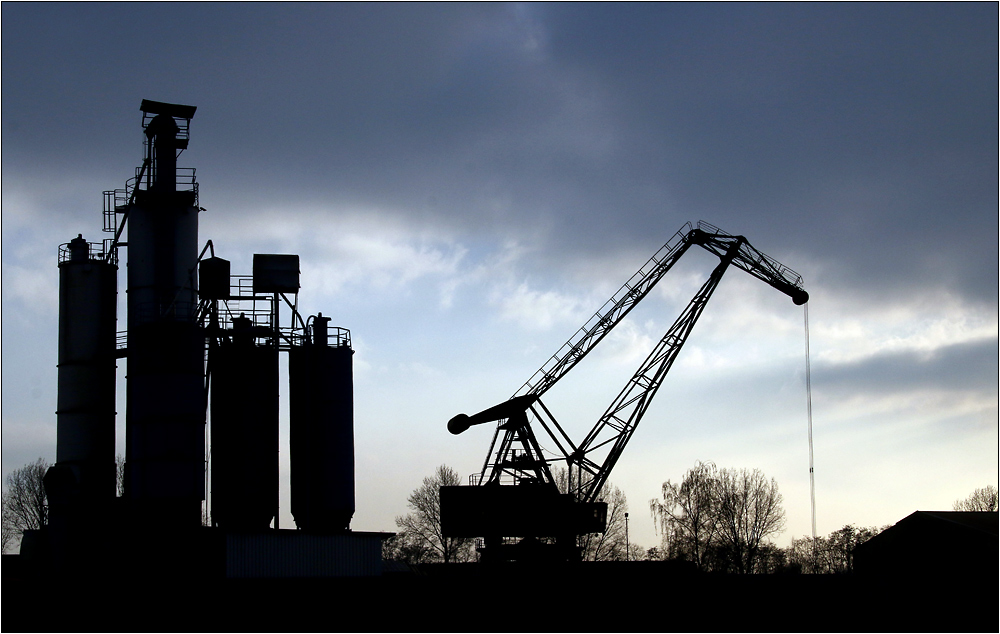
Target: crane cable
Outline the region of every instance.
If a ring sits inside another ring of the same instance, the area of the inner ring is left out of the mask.
[[[815,542],[817,536],[816,525],[815,490],[814,471],[813,434],[811,381],[810,360],[809,333],[808,303],[803,305],[804,313],[805,343],[806,384],[808,431],[809,461],[810,495],[811,509],[811,519],[812,537]]]

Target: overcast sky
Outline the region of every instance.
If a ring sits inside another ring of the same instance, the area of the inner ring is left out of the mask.
[[[823,535],[846,524],[885,526],[916,510],[945,510],[977,488],[998,482],[998,9],[996,4],[478,4],[474,5],[2,3],[2,472],[39,457],[55,460],[57,246],[78,235],[100,241],[102,190],[121,188],[142,159],[139,103],[143,98],[198,106],[180,165],[198,168],[201,234],[240,273],[250,273],[252,253],[298,253],[303,274],[300,307],[352,330],[355,349],[357,510],[354,530],[393,530],[409,493],[442,462],[467,475],[480,470],[493,432],[486,426],[452,437],[444,426],[458,412],[473,413],[508,398],[620,285],[687,221],[707,220],[801,273],[809,290],[818,532]],[[810,532],[803,308],[735,268],[727,274],[611,477],[630,499],[632,541],[657,545],[647,502],[701,459],[725,467],[758,468],[779,482],[789,520],[779,545]],[[544,399],[570,433],[581,439],[716,264],[710,255],[692,252],[600,347]],[[282,527],[292,527],[287,492],[287,420],[283,412]]]

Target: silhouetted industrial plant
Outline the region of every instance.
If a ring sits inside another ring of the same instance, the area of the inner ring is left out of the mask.
[[[810,299],[800,275],[751,246],[747,239],[703,222],[684,225],[506,401],[472,415],[458,414],[446,424],[452,435],[489,422],[496,424],[483,467],[466,485],[431,487],[435,538],[464,540],[472,563],[383,563],[383,542],[393,534],[351,530],[355,507],[354,388],[351,332],[322,314],[299,314],[300,256],[253,253],[251,274],[234,274],[211,241],[199,238],[199,188],[194,169],[178,167],[196,107],[142,100],[143,161],[122,189],[104,191],[103,230],[112,237],[89,243],[81,234],[58,248],[59,291],[57,461],[43,477],[49,513],[42,529],[25,531],[15,569],[5,565],[4,584],[19,577],[67,580],[61,605],[91,606],[99,593],[120,591],[87,581],[115,579],[132,601],[120,601],[132,619],[119,621],[128,629],[548,629],[541,620],[483,622],[480,612],[490,593],[540,597],[541,582],[552,580],[554,603],[571,613],[555,629],[668,629],[662,620],[634,626],[615,609],[599,611],[580,599],[600,587],[606,607],[619,604],[616,588],[639,606],[658,605],[664,593],[701,615],[713,613],[723,591],[734,612],[723,620],[680,621],[680,629],[783,629],[780,624],[740,620],[773,595],[804,597],[816,589],[781,575],[738,592],[678,554],[630,562],[626,524],[624,561],[581,562],[581,536],[606,532],[609,522],[601,491],[728,268],[736,266],[804,306]],[[575,441],[541,399],[627,317],[693,246],[719,257],[707,279],[587,434]],[[859,552],[858,569],[884,570],[887,565],[920,576],[909,552],[928,534],[994,554],[988,568],[995,575],[996,513],[917,514]],[[393,600],[395,608],[375,622],[286,622],[275,609],[258,621],[256,603],[273,602],[277,591],[301,617],[336,599],[340,615],[357,601]],[[279,371],[283,352],[287,358],[290,507],[296,528],[279,526]],[[116,460],[117,360],[127,361],[124,468]],[[841,606],[865,596],[869,612],[880,606],[882,587],[840,584],[827,597]],[[956,567],[952,550],[939,545],[933,575],[975,575],[979,560]],[[180,601],[205,599],[218,616],[207,624],[187,620]],[[123,250],[127,255],[125,331],[117,330],[118,277]],[[178,606],[168,625],[148,622],[144,600]],[[837,617],[833,629],[879,629],[848,614]],[[929,600],[933,588],[908,586],[897,595]],[[49,586],[38,598],[21,589],[19,599],[49,606]],[[68,611],[57,614],[66,629],[87,629]],[[800,616],[813,609],[811,601],[788,609]],[[225,612],[222,598],[240,603],[240,611]],[[205,597],[192,597],[196,580]]]
[[[141,104],[145,159],[123,189],[104,192],[104,230],[114,236],[91,244],[80,235],[59,249],[60,299],[57,434],[57,461],[44,478],[49,501],[49,524],[38,534],[27,536],[23,552],[64,571],[95,560],[93,544],[107,541],[108,524],[124,527],[116,540],[120,561],[149,561],[145,546],[154,541],[185,545],[160,561],[180,570],[193,552],[224,562],[224,576],[374,575],[381,573],[380,534],[349,531],[355,509],[352,350],[349,329],[331,326],[323,313],[305,318],[298,312],[299,257],[287,254],[254,254],[252,275],[231,274],[229,261],[217,256],[211,239],[201,249],[198,234],[199,197],[194,168],[178,168],[177,159],[187,147],[195,107],[144,100]],[[279,354],[288,353],[290,431],[291,509],[298,531],[279,530]],[[116,497],[115,408],[116,359],[127,359],[126,432],[123,496]],[[118,254],[127,247],[127,331],[116,333]],[[202,516],[207,484],[206,417],[211,403],[211,513],[209,522]],[[286,305],[287,322],[279,319]]]
[[[116,539],[123,561],[145,561],[144,542],[150,538],[181,545],[160,563],[183,569],[181,552],[206,553],[224,562],[224,576],[331,576],[381,574],[380,533],[353,533],[349,526],[355,510],[352,349],[349,329],[331,326],[323,313],[305,318],[298,312],[299,257],[291,254],[254,254],[252,275],[233,275],[228,260],[216,256],[213,241],[198,242],[199,190],[194,168],[178,168],[177,159],[187,147],[196,107],[143,100],[144,160],[124,188],[104,192],[103,229],[114,237],[90,244],[81,235],[59,248],[60,292],[57,435],[57,462],[44,477],[50,508],[48,526],[26,540],[27,552],[64,570],[93,557],[87,545],[101,541],[109,517],[125,532]],[[498,422],[486,462],[474,485],[441,488],[441,532],[446,537],[481,538],[482,562],[570,562],[579,560],[578,536],[606,530],[607,505],[599,500],[602,487],[728,267],[735,265],[791,297],[798,306],[809,301],[800,276],[752,247],[746,239],[701,222],[696,229],[687,223],[508,401],[472,416],[458,415],[447,426],[455,434],[481,423]],[[619,324],[693,245],[717,255],[721,262],[583,441],[575,444],[540,399]],[[279,530],[279,356],[284,351],[288,358],[291,509],[298,531]],[[126,448],[121,497],[116,496],[115,408],[116,359],[127,359]],[[117,332],[117,276],[121,249],[127,249],[127,331]],[[528,418],[542,426],[561,455],[544,456]],[[560,493],[549,467],[555,461],[568,467],[568,492]],[[206,419],[211,413],[211,452],[206,451]],[[209,522],[205,516],[209,472],[211,496]]]

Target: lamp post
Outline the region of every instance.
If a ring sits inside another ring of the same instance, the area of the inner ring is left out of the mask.
[[[628,523],[628,519],[629,515],[627,511],[625,514],[626,544],[626,561],[629,561],[629,556],[630,547],[629,542]]]

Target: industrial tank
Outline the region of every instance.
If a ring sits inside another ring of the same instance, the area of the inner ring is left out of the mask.
[[[195,318],[197,308],[198,214],[196,185],[189,191],[177,191],[176,151],[186,145],[186,139],[178,139],[178,127],[170,114],[157,114],[145,129],[152,151],[151,176],[146,189],[135,192],[135,199],[128,211],[128,346],[126,491],[135,519],[148,526],[163,527],[171,525],[196,526],[201,525],[201,504],[204,498],[205,460],[205,437],[204,335]]]
[[[63,502],[80,505],[80,509],[101,507],[104,512],[116,495],[115,440],[117,265],[106,261],[100,244],[88,244],[81,235],[59,249],[59,316],[57,426],[57,464],[62,476],[48,482],[62,485],[52,492],[54,507]]]
[[[289,350],[291,510],[298,528],[315,532],[339,532],[348,530],[355,510],[353,408],[353,370],[349,331],[338,328],[328,332],[328,319],[320,315],[314,318],[310,337]]]
[[[267,529],[278,512],[278,349],[272,345],[256,345],[251,338],[242,336],[238,331],[243,326],[236,317],[232,338],[210,346],[209,359],[211,390],[211,469],[212,523],[222,528],[237,531],[258,531]]]

